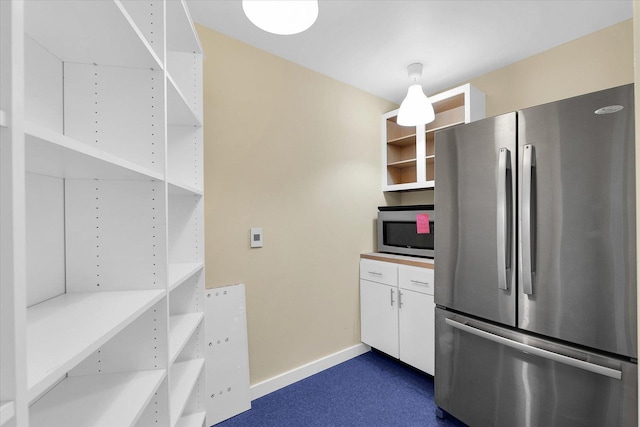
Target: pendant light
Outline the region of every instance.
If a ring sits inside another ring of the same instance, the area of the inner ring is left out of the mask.
[[[427,96],[424,93],[421,85],[416,82],[422,75],[423,64],[419,63],[414,63],[407,66],[409,77],[413,83],[408,89],[407,95],[401,104],[397,117],[397,124],[404,126],[415,126],[430,123],[435,119],[435,115],[433,107]]]
[[[242,6],[245,14],[250,21],[259,28],[270,33],[281,35],[290,35],[299,33],[305,31],[313,25],[318,16],[318,0],[242,0]]]

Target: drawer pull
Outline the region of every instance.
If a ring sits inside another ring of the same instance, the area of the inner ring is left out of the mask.
[[[551,360],[555,362],[561,363],[615,379],[622,379],[622,372],[618,370],[614,369],[571,357],[551,351],[516,341],[494,334],[464,323],[459,322],[449,318],[445,318],[445,323],[457,329],[522,352]]]
[[[420,281],[414,280],[410,280],[410,282],[415,284],[424,286],[428,286],[429,283],[427,282]]]
[[[378,276],[382,276],[382,273],[378,272],[376,272],[368,271],[369,274]]]

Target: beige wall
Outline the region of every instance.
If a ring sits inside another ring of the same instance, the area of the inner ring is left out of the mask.
[[[197,27],[205,52],[204,87],[205,118],[206,264],[207,288],[242,282],[246,284],[251,380],[254,384],[360,342],[358,272],[359,253],[373,251],[374,223],[378,205],[385,203],[381,188],[380,168],[381,114],[394,108],[393,104],[203,27]],[[249,227],[264,227],[264,248],[249,249]]]
[[[604,89],[634,82],[634,65],[633,20],[629,19],[620,23],[530,57],[510,65],[472,79],[470,83],[486,94],[487,117]],[[433,190],[401,194],[401,203],[406,205],[418,202],[432,203],[433,197]]]
[[[500,69],[472,79],[471,83],[484,92],[487,98],[487,115],[492,116],[557,100],[633,82],[633,20],[629,19],[620,23],[538,54]]]

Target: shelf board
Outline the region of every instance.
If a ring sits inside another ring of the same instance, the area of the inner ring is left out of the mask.
[[[169,292],[176,288],[203,268],[204,264],[201,262],[197,263],[173,263],[169,265],[168,274]]]
[[[163,180],[163,175],[116,156],[110,154],[31,122],[25,122],[26,159],[26,171],[63,178],[96,179],[140,179]]]
[[[193,390],[204,365],[204,359],[196,359],[187,361],[176,363],[170,368],[170,400],[171,426],[175,426],[182,413]]]
[[[435,159],[435,155],[431,154],[433,155],[428,155],[425,157],[427,160],[431,159]]]
[[[15,405],[13,401],[0,401],[0,426],[5,424],[12,419],[15,415]]]
[[[167,29],[167,51],[173,51],[195,53],[203,53],[202,47],[189,12],[185,6],[183,1],[171,1],[166,3]]]
[[[382,191],[400,191],[422,189],[427,189],[434,188],[434,181],[422,181],[420,182],[413,182],[398,184],[390,184],[385,187]]]
[[[414,145],[416,144],[416,133],[409,135],[396,138],[388,140],[386,144],[399,146]]]
[[[184,195],[203,196],[203,190],[192,185],[176,181],[172,179],[168,179],[169,186],[168,191],[171,194],[180,195]]]
[[[204,424],[206,412],[199,412],[191,414],[182,416],[177,422],[176,427],[202,427]]]
[[[76,376],[68,377],[46,394],[30,408],[30,426],[80,426],[89,425],[97,427],[134,426],[166,375],[166,370],[154,370],[135,372],[98,375]]]
[[[27,385],[29,402],[33,400],[62,377],[71,369],[96,350],[156,303],[165,295],[165,290],[141,290],[136,291],[85,292],[81,293],[67,293],[33,306],[27,309]]]
[[[167,89],[168,93],[167,100],[167,121],[169,125],[187,126],[202,127],[202,122],[191,108],[186,98],[171,75],[167,73]]]
[[[415,167],[416,165],[416,160],[414,157],[413,159],[409,159],[390,163],[387,164],[388,167],[399,168],[404,168]]]
[[[204,318],[204,313],[199,312],[197,313],[190,313],[170,316],[169,321],[170,328],[169,337],[169,344],[170,364],[174,362]]]
[[[25,2],[25,33],[36,41],[64,62],[69,62],[139,68],[155,68],[162,69],[162,63],[122,5],[119,0],[107,1],[60,0],[32,1]]]

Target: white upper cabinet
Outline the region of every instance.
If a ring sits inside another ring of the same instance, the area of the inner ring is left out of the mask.
[[[391,111],[383,115],[382,124],[382,172],[383,180],[382,185],[383,191],[396,191],[422,189],[431,189],[435,187],[435,131],[463,123],[468,123],[485,117],[485,95],[476,88],[468,84],[428,97],[434,108],[436,116],[434,121],[428,124],[415,127],[407,127],[398,125],[396,121],[398,110]]]

